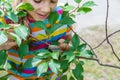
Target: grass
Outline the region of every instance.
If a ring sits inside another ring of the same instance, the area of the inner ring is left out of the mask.
[[[109,67],[105,67],[101,66],[95,61],[84,60],[85,64],[84,65],[84,80],[120,80],[120,70],[118,69],[111,68]],[[95,26],[94,26],[86,28],[81,31],[79,32],[80,36],[88,42],[92,47],[96,47],[101,41],[105,39],[105,33],[104,26],[100,25],[102,26],[97,26],[99,25]],[[113,54],[113,53],[110,47],[107,43],[106,41],[104,44],[99,47],[100,48],[95,49],[95,52],[101,62],[105,64],[115,65],[120,66],[120,63]],[[120,41],[120,33],[118,33],[109,38],[111,43],[112,43],[113,47],[114,47],[115,51],[120,58],[120,43],[119,45]],[[108,32],[111,33],[115,31],[116,30],[118,29],[116,28],[117,29],[113,28],[109,28]],[[84,32],[82,31],[84,30]]]

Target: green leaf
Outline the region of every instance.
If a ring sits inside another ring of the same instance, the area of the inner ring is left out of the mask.
[[[92,7],[97,5],[93,2],[95,1],[87,1],[89,2],[85,2],[82,6],[83,7]]]
[[[39,77],[42,73],[47,72],[48,66],[48,62],[43,62],[45,63],[41,63],[37,68],[37,76]]]
[[[0,28],[7,29],[8,29],[12,26],[5,24],[7,23],[1,23],[0,21]]]
[[[67,70],[69,65],[68,60],[63,60],[65,61],[61,61],[60,64],[60,69],[62,69],[64,73],[66,70]]]
[[[38,65],[42,60],[38,58],[34,57],[35,58],[31,58],[27,60],[24,64],[24,68],[32,68]]]
[[[82,0],[74,0],[76,3],[80,3]]]
[[[5,64],[5,63],[7,59],[7,54],[5,50],[0,50],[0,66]]]
[[[85,14],[91,11],[92,11],[92,9],[88,7],[81,7],[76,11],[79,12],[81,14]]]
[[[21,43],[21,40],[19,36],[13,33],[8,33],[11,35],[18,45],[19,47]]]
[[[28,44],[24,43],[22,43],[19,48],[18,51],[18,53],[21,59],[25,58],[23,57],[26,56],[29,52],[29,48]]]
[[[59,45],[59,42],[57,41],[52,41],[51,45]]]
[[[48,50],[42,49],[40,50],[38,50],[34,52],[34,55],[42,59],[47,58],[51,56],[51,54]]]
[[[25,17],[27,14],[28,13],[24,11],[20,11],[18,12],[17,13],[18,17]]]
[[[47,34],[51,34],[55,31],[62,26],[64,25],[62,24],[54,24],[56,25],[51,26],[53,27],[47,28],[46,32]]]
[[[77,49],[79,50],[77,51],[81,51],[80,52],[86,49],[86,45],[88,44],[83,44],[79,45]]]
[[[58,14],[56,12],[52,12],[48,18],[48,20],[51,25],[55,24],[55,22],[56,22],[58,18]]]
[[[0,45],[1,45],[7,41],[8,39],[8,38],[5,32],[1,31],[0,32]]]
[[[71,76],[69,80],[76,80]]]
[[[27,10],[31,11],[34,10],[33,6],[29,3],[20,3],[16,8],[16,10]]]
[[[34,25],[35,26],[39,28],[41,28],[45,30],[46,30],[46,25],[42,22],[44,21],[37,21],[33,23]]]
[[[7,69],[17,70],[16,69],[16,64],[13,62],[9,63],[7,63]]]
[[[58,60],[60,52],[56,51],[58,52],[52,52],[51,55],[52,58]]]
[[[1,9],[0,10],[0,16],[4,16],[5,12]]]
[[[73,14],[70,14],[71,17],[75,18],[77,17]]]
[[[64,7],[64,11],[69,11],[74,9],[76,7],[72,5],[69,5]]]
[[[83,71],[84,71],[82,66],[81,63],[79,63],[75,66],[77,67],[73,70],[72,71],[73,74],[77,80],[83,80]]]
[[[67,80],[67,75],[64,75],[59,79],[63,80]]]
[[[75,55],[72,50],[68,51],[67,51],[62,54],[62,56],[66,56],[66,61],[67,59],[69,63],[70,62],[75,58]]]
[[[89,50],[85,50],[81,52],[80,51],[80,56],[87,57],[89,58],[90,56],[90,58],[93,57],[93,53]]]
[[[34,55],[38,56],[36,55],[43,56],[45,56],[39,53],[49,53],[51,52],[45,49],[41,49],[36,51],[35,50]]]
[[[67,16],[63,17],[63,18],[60,22],[60,24],[67,25],[71,25],[75,23],[75,21],[71,18],[68,16]]]
[[[0,76],[0,80],[7,80],[10,76],[10,74],[6,74],[8,75],[5,75],[1,77]]]
[[[79,46],[80,42],[79,36],[77,34],[73,34],[75,35],[72,37],[72,44],[74,48],[77,48]]]
[[[60,63],[57,62],[53,60],[50,60],[49,62],[49,66],[52,71],[53,72],[57,74],[58,74],[58,72],[60,68]]]
[[[13,22],[17,23],[18,21],[18,17],[15,13],[11,11],[10,13],[10,11],[8,12],[7,13],[7,17],[13,21]]]
[[[4,3],[4,5],[7,11],[11,11],[12,9],[12,7],[10,3]]]
[[[24,69],[23,64],[22,62],[18,67],[18,70],[16,70],[20,73],[22,73],[23,69]]]
[[[14,29],[15,33],[23,39],[26,40],[28,35],[30,32],[29,28],[23,25],[21,25],[15,28]]]

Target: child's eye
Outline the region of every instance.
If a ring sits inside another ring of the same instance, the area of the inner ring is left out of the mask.
[[[57,3],[58,0],[51,0],[52,3]]]
[[[34,0],[34,2],[39,3],[42,1],[40,0]]]
[[[57,3],[58,0],[50,0],[52,4],[53,3]],[[39,3],[43,0],[34,0],[34,2]]]

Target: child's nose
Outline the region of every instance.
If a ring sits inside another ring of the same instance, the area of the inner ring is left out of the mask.
[[[46,3],[42,5],[44,6],[41,7],[41,11],[45,13],[49,13],[51,11],[51,7],[50,4]]]

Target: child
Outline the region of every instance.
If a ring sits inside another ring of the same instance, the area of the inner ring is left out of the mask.
[[[39,20],[42,21],[44,21],[46,24],[46,27],[49,26],[47,22],[46,22],[48,17],[49,16],[51,12],[55,10],[60,16],[62,15],[62,8],[58,7],[57,6],[56,8],[58,0],[15,0],[13,4],[14,7],[13,8],[17,7],[15,6],[22,2],[26,3],[30,3],[34,8],[34,10],[32,11],[28,11],[28,15],[24,18],[23,17],[22,21],[26,26],[30,28],[32,36],[42,41],[42,40],[46,39],[45,37],[38,35],[41,34],[45,35],[45,30],[35,27],[32,23]],[[34,73],[36,72],[36,67],[31,68],[27,69],[23,69],[22,73],[19,73],[17,70],[18,70],[18,66],[22,63],[24,63],[27,59],[35,57],[33,55],[33,54],[26,55],[23,60],[20,59],[18,53],[17,55],[17,50],[14,49],[14,48],[15,43],[13,46],[12,45],[8,48],[7,48],[8,50],[9,48],[8,55],[8,63],[10,63],[12,65],[13,62],[15,65],[16,70],[15,70],[8,69],[8,73],[12,74],[14,76],[10,76],[9,79],[10,80],[26,80],[24,79],[35,80],[36,78],[36,77]],[[54,38],[54,37],[56,38],[52,41],[57,41],[61,43],[66,39],[70,40],[71,38],[71,31],[69,30],[67,30],[67,25],[66,25],[64,26],[63,26],[52,34],[56,34],[52,37]],[[41,49],[42,48],[44,48],[49,47],[44,43],[40,43],[38,40],[37,42],[31,41],[30,45],[29,49],[30,47],[30,52]],[[52,72],[51,74],[51,79],[49,80],[56,80],[57,78]],[[63,48],[60,49],[66,50],[64,48],[68,47],[67,43],[66,45],[65,43]],[[6,23],[10,24],[9,20],[6,19]],[[41,77],[38,79],[43,80],[44,80],[44,77]],[[11,48],[11,47],[13,48],[11,49],[9,49],[10,47]],[[59,21],[60,19],[61,17],[59,17]],[[50,45],[50,42],[49,43]]]

